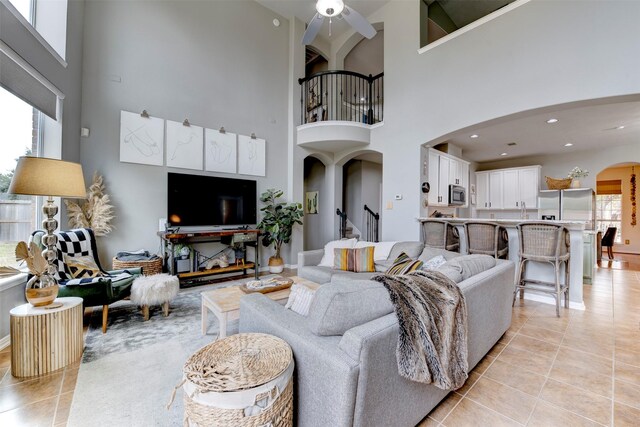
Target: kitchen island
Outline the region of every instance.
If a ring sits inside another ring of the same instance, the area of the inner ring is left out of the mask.
[[[543,222],[562,225],[568,229],[570,237],[570,288],[569,292],[570,308],[579,309],[584,309],[583,294],[583,264],[584,250],[583,235],[585,231],[585,223],[580,221],[546,221],[524,220],[495,219],[459,218],[417,218],[421,222],[428,219],[441,219],[447,221],[456,227],[460,235],[460,252],[463,254],[467,253],[466,242],[466,237],[464,233],[464,223],[469,221],[474,222],[481,222],[496,223],[506,228],[509,239],[509,250],[508,259],[518,263],[520,246],[516,225],[522,223],[528,223]],[[527,266],[526,276],[550,282],[554,282],[554,270],[551,264],[529,262]],[[525,292],[525,298],[556,305],[553,296],[530,292]],[[515,288],[515,277],[514,279],[514,290]]]

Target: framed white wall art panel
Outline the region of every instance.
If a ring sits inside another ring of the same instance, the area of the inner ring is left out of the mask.
[[[167,120],[167,166],[188,169],[203,170],[203,128],[198,126],[191,125],[187,126],[182,123],[173,121]]]
[[[233,133],[221,133],[219,130],[205,129],[205,170],[215,172],[236,173],[237,167],[237,135]]]
[[[125,162],[161,166],[163,165],[164,143],[164,119],[153,117],[145,117],[138,113],[134,113],[125,111],[121,111],[120,138],[120,161]]]
[[[238,137],[238,173],[247,175],[262,176],[266,176],[266,141],[263,139],[249,137],[251,136],[240,135]]]

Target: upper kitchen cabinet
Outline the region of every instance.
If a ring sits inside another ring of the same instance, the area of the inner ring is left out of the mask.
[[[449,206],[449,185],[455,185],[463,187],[468,195],[469,169],[469,163],[461,159],[434,149],[430,148],[426,152],[428,168],[427,176],[430,189],[427,198],[429,206]],[[457,207],[465,207],[469,204],[466,205]]]
[[[485,210],[506,209],[538,209],[537,202],[539,189],[540,173],[541,166],[532,166],[528,167],[514,168],[476,172],[478,198],[477,201],[477,209]]]

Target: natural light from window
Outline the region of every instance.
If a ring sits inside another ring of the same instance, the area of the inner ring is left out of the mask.
[[[31,232],[36,228],[36,210],[34,197],[10,195],[7,192],[16,164],[17,158],[26,154],[37,155],[38,113],[31,106],[4,89],[0,88],[0,151],[2,155],[0,159],[0,266],[17,266],[14,251],[17,242],[22,240],[27,241]]]
[[[23,16],[28,22],[32,23],[32,17],[31,12],[33,4],[33,0],[10,0],[10,2]]]
[[[615,243],[621,243],[622,241],[621,225],[622,211],[622,194],[610,194],[606,195],[596,195],[596,218],[598,231],[600,231],[604,234],[609,227],[616,227],[617,231],[615,239]]]

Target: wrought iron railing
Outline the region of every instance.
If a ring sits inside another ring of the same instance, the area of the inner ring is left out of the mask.
[[[366,241],[373,242],[379,242],[379,221],[380,217],[379,213],[374,213],[365,203],[364,207],[365,215],[366,237]]]
[[[339,238],[345,238],[347,233],[347,214],[343,212],[339,209],[336,209],[336,214],[340,217],[339,228]]]
[[[320,72],[298,80],[301,87],[301,123],[305,124],[320,121],[332,120],[351,121],[369,124],[377,123],[383,121],[383,109],[384,73],[366,76],[362,74],[350,71],[333,71]]]

